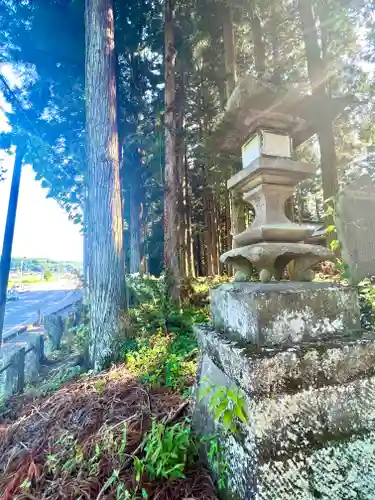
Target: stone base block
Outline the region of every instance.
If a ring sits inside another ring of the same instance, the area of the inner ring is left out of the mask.
[[[288,347],[260,347],[253,345],[244,346],[234,341],[227,340],[208,325],[198,325],[195,329],[201,353],[206,355],[244,391],[255,397],[286,393],[291,394],[302,390],[319,389],[328,386],[347,384],[356,380],[375,376],[375,335],[370,333],[357,339],[343,338],[324,342],[320,341],[309,342]]]
[[[283,344],[293,344],[320,339],[332,338],[343,333],[349,334],[360,329],[360,317],[357,291],[353,288],[327,283],[301,283],[281,282],[269,284],[247,283],[235,283],[222,285],[211,291],[212,305],[212,316],[214,327],[219,331],[225,332],[229,338],[262,346],[271,346]]]
[[[338,438],[326,443],[324,447],[314,449],[307,453],[296,454],[286,460],[275,460],[264,463],[259,469],[259,478],[256,494],[253,498],[257,500],[289,500],[293,499],[310,500],[347,500],[351,499],[364,500],[373,500],[375,496],[374,490],[375,480],[375,433],[371,432],[366,435],[357,436],[347,439]]]
[[[209,408],[210,394],[199,400],[196,406],[194,420],[199,434],[206,435],[213,434],[218,437],[228,468],[228,487],[232,497],[244,500],[279,500],[299,498],[305,499],[322,498],[331,499],[358,498],[370,500],[371,496],[332,496],[332,492],[342,492],[342,484],[346,482],[355,491],[361,491],[361,484],[375,479],[374,441],[375,431],[375,377],[364,377],[341,385],[336,383],[316,388],[312,387],[297,391],[274,393],[259,393],[244,392],[247,407],[248,423],[241,426],[239,435],[226,432]],[[207,354],[203,352],[198,375],[198,392],[208,381],[215,387],[238,387],[237,381],[218,367]],[[357,475],[353,478],[354,471]]]

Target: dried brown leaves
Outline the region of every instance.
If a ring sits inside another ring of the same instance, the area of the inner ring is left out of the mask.
[[[185,478],[169,482],[147,482],[146,478],[142,478],[141,484],[137,484],[132,467],[132,455],[139,452],[144,433],[149,429],[152,417],[167,422],[180,418],[185,408],[181,403],[180,396],[165,389],[154,389],[149,392],[121,366],[104,373],[90,376],[67,384],[50,396],[20,404],[18,398],[12,399],[7,421],[0,422],[0,500],[70,500],[87,499],[116,500],[116,485],[102,489],[115,470],[119,470],[119,481],[130,491],[147,491],[148,498],[156,500],[198,499],[209,500],[216,498],[210,477],[202,467],[189,471]],[[126,448],[120,448],[126,422]]]

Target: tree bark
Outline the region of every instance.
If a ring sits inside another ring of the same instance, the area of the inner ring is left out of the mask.
[[[192,276],[195,277],[195,273],[193,247],[192,235],[191,204],[191,185],[189,173],[189,167],[187,155],[186,146],[185,147],[184,166],[184,170],[186,193],[186,205],[185,209],[186,217],[186,250],[187,272],[188,276]]]
[[[88,209],[87,190],[87,186],[85,186],[85,198],[83,210],[83,227],[84,231],[83,238],[83,279],[84,301],[85,305],[88,305],[89,301],[89,290],[88,286],[89,282],[89,248],[87,220],[88,218]]]
[[[226,249],[224,245],[225,251],[226,251],[232,248],[232,242],[233,236],[232,238],[231,218],[230,199],[230,195],[225,197],[225,220],[226,242]]]
[[[318,128],[318,137],[320,149],[323,192],[324,199],[326,202],[338,194],[339,187],[337,169],[337,161],[333,128],[332,119],[329,113],[329,106],[327,106],[326,81],[326,70],[324,62],[322,59],[315,19],[312,4],[310,0],[299,0],[298,5],[302,32],[305,46],[308,72],[312,90],[312,94],[316,97],[318,106],[320,110]],[[326,217],[326,226],[333,224],[333,217]],[[335,236],[332,232],[327,235],[329,240],[335,239]]]
[[[271,11],[270,20],[270,32],[272,52],[272,67],[273,65],[272,83],[275,85],[281,85],[281,79],[282,69],[280,63],[280,45],[278,33],[278,28],[281,18],[277,10],[278,4],[277,0],[273,0],[270,7]]]
[[[216,271],[219,276],[221,272],[221,267],[220,258],[222,246],[222,241],[223,229],[225,229],[225,225],[223,223],[224,220],[222,216],[222,212],[220,202],[220,196],[219,193],[216,197],[215,202],[216,226]]]
[[[206,179],[204,179],[205,184],[203,192],[203,204],[204,226],[204,247],[205,251],[206,273],[207,276],[213,276],[213,262],[212,239],[211,220],[210,207],[210,203],[209,199],[210,195],[209,190]]]
[[[137,195],[137,190],[136,186],[132,185],[130,187],[130,197],[129,195],[130,208],[130,267],[129,265],[130,274],[138,273],[140,272],[141,260],[140,243],[141,245],[141,226],[140,207],[139,198]]]
[[[123,223],[122,219],[116,93],[114,23],[113,0],[86,0],[85,7],[86,53],[86,146],[88,189],[88,232],[90,256],[89,263],[90,319],[90,361],[95,369],[101,369],[115,353],[118,340],[124,332],[122,326],[122,317],[126,306],[123,237]]]
[[[210,205],[211,225],[211,229],[212,253],[212,257],[213,275],[219,275],[219,253],[218,249],[219,241],[219,230],[220,230],[218,218],[218,213],[212,190],[211,191],[211,201]]]
[[[226,92],[226,99],[228,100],[235,86],[236,80],[236,62],[235,39],[233,21],[233,10],[231,5],[225,2],[222,5],[222,18],[223,38],[224,48],[225,70],[226,76],[225,80]]]
[[[254,46],[254,63],[256,72],[258,77],[260,77],[264,75],[266,68],[266,53],[265,46],[262,29],[261,21],[259,17],[256,9],[255,0],[252,0],[250,8],[250,12],[249,16],[253,42]]]
[[[195,245],[194,246],[195,254],[196,276],[203,276],[207,275],[207,267],[204,259],[205,255],[204,249],[203,232],[198,232],[194,234]]]
[[[177,182],[178,196],[178,216],[179,238],[179,265],[180,279],[185,278],[187,274],[186,261],[186,210],[186,198],[188,194],[186,190],[185,179],[185,169],[184,165],[185,147],[184,133],[185,101],[184,69],[181,57],[176,61],[176,68],[175,119],[176,134],[175,143],[176,167],[178,174]]]
[[[167,295],[172,301],[179,302],[180,298],[180,285],[179,252],[178,243],[179,239],[178,222],[178,167],[176,159],[176,132],[175,109],[176,86],[175,71],[175,61],[176,53],[174,45],[175,0],[165,0],[165,112],[165,179],[164,202],[164,254],[166,281],[166,291]]]

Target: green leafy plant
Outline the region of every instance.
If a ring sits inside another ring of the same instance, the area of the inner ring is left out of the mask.
[[[46,269],[44,272],[44,279],[47,281],[51,281],[53,278],[53,274],[51,270],[50,269]]]
[[[375,323],[375,286],[368,278],[358,284],[358,288],[360,305],[361,321],[361,326],[364,330],[371,331],[374,329]]]
[[[84,461],[84,457],[82,449],[74,435],[64,431],[58,438],[55,443],[55,452],[46,456],[46,465],[47,469],[54,474],[64,474],[64,472],[69,474],[77,468]]]
[[[214,416],[216,422],[221,423],[226,430],[233,433],[237,433],[239,430],[239,423],[246,424],[248,419],[245,400],[241,390],[237,387],[228,387],[222,386],[218,387],[205,380],[203,382],[203,386],[199,392],[199,400],[203,399],[205,396],[209,396],[209,407]]]
[[[81,374],[81,370],[80,366],[74,366],[72,367],[66,368],[58,371],[49,378],[42,383],[39,387],[33,388],[36,392],[42,395],[59,390],[65,383],[76,378]],[[32,387],[29,387],[27,391],[33,391]]]
[[[31,486],[31,482],[30,481],[26,479],[27,480],[25,480],[21,483],[20,488],[24,490],[29,490]]]
[[[100,462],[102,455],[102,451],[101,447],[99,443],[95,443],[95,449],[94,453],[88,460],[88,466],[89,474],[90,476],[94,476],[99,474],[100,466]]]
[[[339,240],[335,239],[336,240],[332,240],[329,244],[331,251],[335,252],[336,250],[340,249],[340,244]]]
[[[131,491],[127,489],[124,483],[120,481],[117,485],[116,490],[116,500],[135,500],[139,499],[138,491],[137,487],[135,491]],[[148,495],[147,491],[143,488],[142,487],[141,494],[141,495],[143,499],[147,499]]]
[[[206,446],[207,452],[207,459],[211,470],[214,474],[217,479],[217,485],[220,490],[225,489],[227,485],[227,481],[228,467],[223,450],[218,441],[217,436],[213,435],[209,435],[201,437],[201,442]]]
[[[194,456],[196,452],[192,437],[192,432],[190,424],[188,421],[179,422],[172,426],[167,425],[153,421],[151,428],[144,440],[143,447],[145,454],[143,459],[134,458],[134,466],[137,481],[140,481],[142,474],[146,473],[150,479],[163,478],[169,480],[185,477],[184,472],[189,460]]]
[[[116,500],[136,500],[138,497],[137,493],[138,489],[133,492],[129,491],[126,487],[124,483],[120,479],[120,470],[115,469],[107,480],[96,498],[98,499],[101,498],[104,493],[117,483],[116,490],[115,489],[116,495]],[[142,489],[142,498],[148,498],[146,490]]]
[[[217,386],[211,383],[206,379],[201,380],[203,384],[198,394],[198,399],[208,398],[208,403],[209,409],[214,416],[214,420],[222,426],[225,434],[238,434],[240,430],[240,424],[247,425],[248,419],[245,400],[241,390],[237,387],[233,387]],[[200,441],[204,446],[206,450],[206,454],[209,465],[217,480],[218,489],[224,489],[227,484],[227,480],[228,468],[224,451],[221,446],[217,435],[213,434],[207,436],[203,436]]]

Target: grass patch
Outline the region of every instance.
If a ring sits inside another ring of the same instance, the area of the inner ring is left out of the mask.
[[[123,344],[123,357],[130,372],[139,378],[142,382],[151,387],[167,387],[185,394],[193,382],[195,376],[198,347],[195,335],[192,328],[195,323],[203,323],[209,320],[208,308],[195,308],[191,306],[185,306],[181,309],[168,308],[165,316],[159,308],[161,300],[160,298],[133,308],[130,312],[131,320],[135,334],[135,338]]]
[[[14,286],[25,285],[37,284],[44,283],[48,281],[55,281],[56,279],[55,275],[49,276],[48,280],[46,279],[40,279],[40,274],[38,275],[25,275],[22,277],[9,279],[8,286],[10,288]]]
[[[160,332],[147,339],[140,341],[135,345],[130,346],[128,351],[125,355],[126,365],[131,373],[140,378],[140,380],[148,386],[155,387],[167,387],[177,391],[182,392],[188,388],[192,383],[195,375],[196,367],[196,359],[198,352],[198,348],[195,337],[192,333],[181,335],[174,333],[166,334]]]

